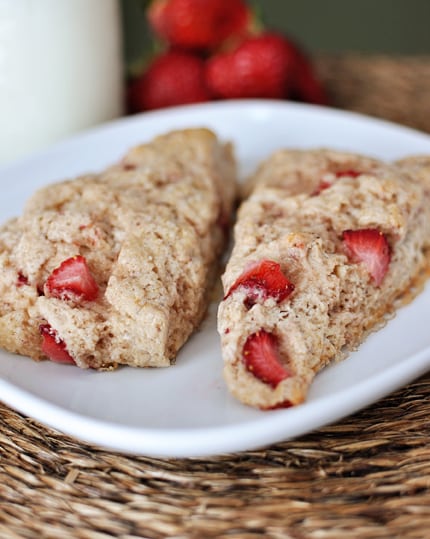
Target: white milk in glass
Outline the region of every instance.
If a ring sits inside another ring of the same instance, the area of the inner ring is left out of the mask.
[[[0,0],[0,163],[12,160],[43,147],[70,134],[90,126],[113,119],[122,113],[123,99],[123,83],[120,14],[117,0]]]

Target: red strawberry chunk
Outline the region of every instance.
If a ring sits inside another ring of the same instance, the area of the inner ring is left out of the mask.
[[[275,388],[283,380],[291,376],[291,372],[283,366],[280,359],[276,337],[271,333],[261,330],[248,337],[243,348],[243,359],[246,369],[261,381]]]
[[[59,337],[55,329],[54,329],[48,324],[42,324],[39,328],[40,333],[42,336],[42,343],[41,348],[43,353],[52,361],[60,363],[75,364],[74,360],[67,350],[65,342]]]
[[[98,286],[88,267],[86,260],[83,256],[78,255],[65,260],[61,264],[58,268],[54,269],[48,278],[45,284],[45,291],[49,296],[61,299],[68,299],[92,301],[97,298],[99,290]]]
[[[324,180],[322,180],[316,189],[312,192],[311,196],[316,196],[320,194],[321,192],[330,187],[331,187],[332,183]]]
[[[352,169],[348,169],[346,170],[341,170],[336,172],[336,174],[335,174],[337,178],[344,177],[350,177],[355,178],[361,175],[363,173],[362,172]]]
[[[293,406],[293,404],[290,400],[286,399],[287,400],[282,401],[271,406],[263,407],[260,408],[263,410],[272,410],[289,408]]]
[[[294,286],[281,271],[280,264],[271,260],[263,260],[252,264],[246,269],[231,287],[224,299],[230,296],[236,289],[241,288],[246,290],[247,295],[246,304],[249,308],[259,300],[263,301],[270,297],[274,298],[278,303],[287,298],[294,290]]]
[[[21,287],[29,284],[28,278],[21,272],[18,272],[18,278],[17,276],[16,286]]]
[[[346,252],[351,261],[363,264],[369,273],[375,285],[379,286],[382,282],[386,273],[387,273],[391,257],[389,245],[385,236],[378,229],[360,229],[356,230],[345,230],[342,235]]]

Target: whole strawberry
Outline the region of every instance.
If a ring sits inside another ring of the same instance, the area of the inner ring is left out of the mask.
[[[147,14],[149,22],[156,34],[172,46],[189,49],[210,50],[216,47],[230,37],[243,34],[250,20],[250,9],[243,0],[153,0],[149,7]]]
[[[202,102],[209,100],[210,95],[205,83],[204,62],[198,57],[182,51],[169,51],[155,58],[146,71],[138,78],[131,83],[128,94],[128,99],[130,112],[136,112],[183,104]]]
[[[214,96],[220,98],[250,98],[254,97],[269,98],[283,98],[287,96],[288,91],[294,71],[295,54],[288,40],[277,34],[267,32],[256,36],[246,38],[241,44],[231,51],[217,54],[211,57],[208,61],[206,70],[207,84]]]

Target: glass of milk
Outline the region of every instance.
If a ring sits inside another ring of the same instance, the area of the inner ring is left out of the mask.
[[[123,83],[120,10],[118,0],[0,0],[0,164],[25,155],[84,128],[118,117],[123,111]]]

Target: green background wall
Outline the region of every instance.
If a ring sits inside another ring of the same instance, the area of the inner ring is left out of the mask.
[[[281,30],[293,36],[311,51],[321,51],[330,52],[346,50],[350,51],[416,54],[430,54],[430,0],[262,0],[253,2],[262,14],[263,18],[271,28]],[[139,57],[146,46],[147,38],[144,15],[145,0],[122,0],[125,40],[125,52],[127,61],[132,61]]]

